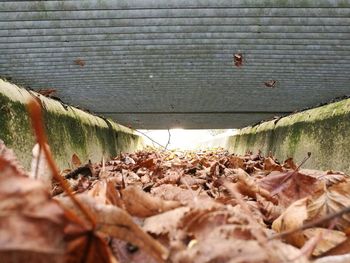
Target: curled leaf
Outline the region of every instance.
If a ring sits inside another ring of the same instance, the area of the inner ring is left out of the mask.
[[[71,161],[73,168],[76,168],[82,165],[82,163],[80,159],[77,154],[74,153],[72,156],[72,160]]]
[[[30,178],[22,174],[21,169],[17,168],[9,152],[4,157],[0,156],[0,254],[1,262],[13,263],[18,262],[63,262],[66,247],[64,229],[67,222],[64,211],[55,200],[52,200],[46,186],[42,182]]]
[[[237,53],[233,55],[233,64],[237,67],[241,67],[243,64],[243,57],[242,53]]]
[[[96,230],[100,233],[132,243],[152,256],[160,262],[163,262],[168,256],[168,250],[147,234],[136,224],[133,221],[129,214],[122,209],[118,207],[110,205],[99,204],[92,198],[83,194],[78,197],[80,201],[84,200],[84,203],[92,214],[96,215],[96,221],[97,223]],[[58,200],[65,208],[70,209],[74,208],[74,205],[70,199],[62,198]],[[78,212],[81,218],[83,217],[80,210]]]
[[[79,67],[84,67],[86,63],[83,59],[79,58],[75,60],[74,61],[75,64],[81,66]]]
[[[347,207],[350,207],[350,180],[336,184],[326,188],[322,191],[319,191],[311,200],[307,207],[308,215],[309,220],[315,220],[321,218],[325,216],[339,211]],[[336,228],[340,230],[344,230],[350,227],[350,214],[344,214],[334,222]],[[329,222],[324,226],[329,226],[330,222]]]
[[[277,83],[277,81],[275,80],[269,80],[265,82],[264,81],[264,85],[269,88],[275,88]]]
[[[162,200],[161,198],[153,196],[149,194],[134,186],[129,186],[122,190],[121,191],[123,202],[125,208],[131,215],[139,217],[146,217],[155,215],[178,207],[182,204],[178,201],[174,201],[168,200],[170,201]]]
[[[297,229],[301,227],[306,219],[308,218],[307,209],[307,205],[308,199],[304,198],[297,201],[287,208],[285,212],[283,213],[273,222],[272,227],[276,232],[280,232]],[[301,231],[291,234],[286,237],[287,242],[298,247],[302,247],[306,241],[305,237]]]

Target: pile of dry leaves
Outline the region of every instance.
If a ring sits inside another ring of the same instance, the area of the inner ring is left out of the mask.
[[[348,235],[350,228],[350,177],[340,172],[308,170],[301,169],[290,158],[281,164],[271,156],[264,157],[259,154],[249,154],[237,157],[222,150],[195,152],[179,152],[147,150],[131,154],[123,154],[107,162],[82,165],[76,155],[72,157],[73,168],[59,173],[52,159],[39,116],[40,112],[34,103],[30,107],[33,124],[38,143],[31,173],[23,170],[12,152],[0,143],[0,262],[191,262],[350,262],[350,240]]]

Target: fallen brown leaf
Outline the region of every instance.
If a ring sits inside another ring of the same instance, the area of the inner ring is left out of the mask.
[[[306,197],[295,202],[287,208],[285,212],[273,222],[272,227],[276,232],[281,232],[299,228],[303,225],[304,221],[308,219],[307,206],[308,200]],[[286,239],[287,242],[298,247],[302,247],[305,243],[306,239],[302,231],[297,232],[287,236]]]
[[[75,64],[80,66],[83,67],[84,67],[86,63],[83,59],[79,58],[75,60],[74,61]]]
[[[164,235],[169,233],[170,232],[175,230],[181,219],[184,215],[190,211],[190,207],[180,207],[160,214],[149,217],[144,221],[143,230],[149,233],[156,235]]]
[[[79,195],[79,200],[84,200],[84,204],[88,207],[89,211],[96,216],[97,223],[96,230],[93,232],[95,237],[99,239],[99,233],[112,237],[126,241],[136,245],[155,258],[159,262],[163,262],[168,256],[168,250],[165,248],[155,240],[144,232],[138,225],[134,223],[131,217],[122,209],[118,207],[110,205],[99,204],[92,198],[87,195],[81,194],[83,195]],[[74,205],[70,199],[66,198],[60,198],[59,201],[64,207],[70,210],[74,208]],[[82,218],[82,213],[77,214]]]
[[[56,89],[50,88],[42,88],[37,90],[36,91],[36,92],[44,96],[49,97],[53,95],[57,92]]]
[[[29,107],[37,140],[47,161],[47,167],[37,166],[41,173],[52,172],[55,181],[53,192],[60,193],[52,199],[47,190],[47,203],[55,204],[56,214],[48,204],[37,208],[36,203],[39,198],[32,193],[24,196],[20,194],[40,182],[26,177],[26,172],[20,169],[16,160],[0,143],[0,170],[16,174],[15,178],[11,175],[5,179],[0,177],[0,194],[0,209],[0,224],[4,223],[6,230],[0,229],[0,254],[27,262],[56,261],[52,254],[60,256],[59,260],[84,263],[101,262],[105,263],[126,262],[300,262],[307,262],[310,255],[326,256],[327,254],[349,251],[346,236],[349,232],[349,177],[342,173],[330,171],[325,172],[300,170],[300,166],[309,158],[310,154],[298,166],[289,158],[282,165],[270,154],[265,158],[260,151],[256,154],[249,152],[243,156],[233,155],[222,149],[199,151],[160,151],[149,149],[129,154],[124,153],[111,160],[104,160],[100,163],[83,165],[74,156],[72,162],[78,167],[64,176],[60,176],[49,150],[38,105],[31,102]],[[49,233],[52,221],[57,224],[57,236],[42,237],[42,229]],[[37,221],[27,222],[27,217],[40,215],[41,229],[30,226]],[[15,243],[15,251],[6,250],[6,244]],[[25,231],[29,231],[29,236],[33,241],[26,241]],[[27,251],[22,248],[28,244],[32,245]],[[55,238],[63,241],[59,245]],[[42,196],[42,188],[37,195]],[[69,185],[64,177],[69,178]]]
[[[267,87],[271,88],[275,88],[277,83],[277,81],[275,80],[270,80],[265,82],[264,81],[264,85]]]
[[[242,53],[237,53],[233,55],[233,64],[237,67],[241,67],[243,64],[243,57]]]
[[[2,145],[0,160],[0,255],[1,261],[9,263],[14,262],[56,262],[63,262],[65,251],[64,228],[67,223],[63,209],[59,206],[55,200],[51,200],[50,195],[45,185],[40,181],[29,178],[21,173],[21,169],[16,166],[15,157]]]
[[[72,161],[71,161],[73,168],[76,168],[82,165],[82,163],[77,154],[74,153],[72,156]]]
[[[279,205],[286,208],[295,201],[310,196],[316,192],[323,188],[323,183],[315,178],[301,173],[297,171],[289,171],[283,172],[273,171],[268,175],[258,181],[259,186],[265,189],[271,193],[272,196],[277,195]]]
[[[325,188],[325,189],[318,192],[313,196],[310,202],[307,207],[308,215],[309,220],[316,220],[325,216],[339,211],[346,207],[350,207],[350,179],[345,181]],[[340,230],[344,230],[350,227],[350,214],[345,214],[338,218],[334,223],[336,228]],[[324,225],[328,227],[330,223],[329,222]]]
[[[281,165],[276,163],[274,159],[270,157],[266,158],[265,157],[264,164],[264,170],[268,172],[271,171],[278,171],[283,172],[283,169]]]
[[[128,213],[134,216],[141,217],[147,217],[155,215],[181,206],[181,203],[177,201],[167,201],[151,195],[134,186],[129,186],[122,190],[121,191],[121,196],[123,203],[124,207]]]

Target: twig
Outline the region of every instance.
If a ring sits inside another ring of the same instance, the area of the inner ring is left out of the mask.
[[[302,226],[298,228],[282,232],[273,236],[268,239],[271,240],[278,238],[283,238],[287,236],[296,232],[304,230],[309,228],[318,226],[326,222],[341,216],[347,213],[350,213],[350,206],[348,207],[346,207],[337,212],[323,217],[313,221],[305,224]]]
[[[305,164],[307,160],[311,157],[311,152],[308,152],[308,156],[304,157],[304,159],[302,161],[297,167],[291,175],[287,177],[283,180],[282,181],[281,183],[285,182],[287,180],[291,177],[298,171],[299,171],[300,167]]]
[[[302,161],[292,173],[287,176],[280,182],[280,186],[276,188],[276,189],[271,192],[272,197],[273,196],[277,194],[283,190],[285,189],[286,185],[282,184],[284,183],[294,176],[299,170],[301,166],[305,164],[305,163],[311,156],[311,152],[307,152],[308,156],[304,157],[304,159]]]
[[[154,140],[146,134],[138,130],[134,130],[137,132],[143,135],[153,142],[154,143],[163,148],[166,150],[167,150],[166,147]]]
[[[41,153],[41,151],[42,153],[41,148],[39,144],[38,145],[39,150],[36,163],[35,172],[34,178],[37,179],[38,179],[39,163],[40,163]]]
[[[168,136],[168,141],[165,147],[165,150],[167,150],[167,148],[170,142],[171,136],[170,129],[168,129],[168,133],[169,137]]]

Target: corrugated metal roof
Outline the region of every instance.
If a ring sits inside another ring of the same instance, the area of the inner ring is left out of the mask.
[[[0,75],[12,77],[15,82],[33,88],[55,88],[63,100],[113,118],[123,124],[138,128],[164,128],[177,126],[192,128],[214,128],[241,127],[272,116],[314,105],[350,93],[350,1],[338,0],[262,0],[122,0],[116,1],[4,1],[0,3]],[[243,53],[243,66],[235,67],[232,60],[235,53]],[[263,83],[270,80],[277,80],[276,88],[268,88]]]

